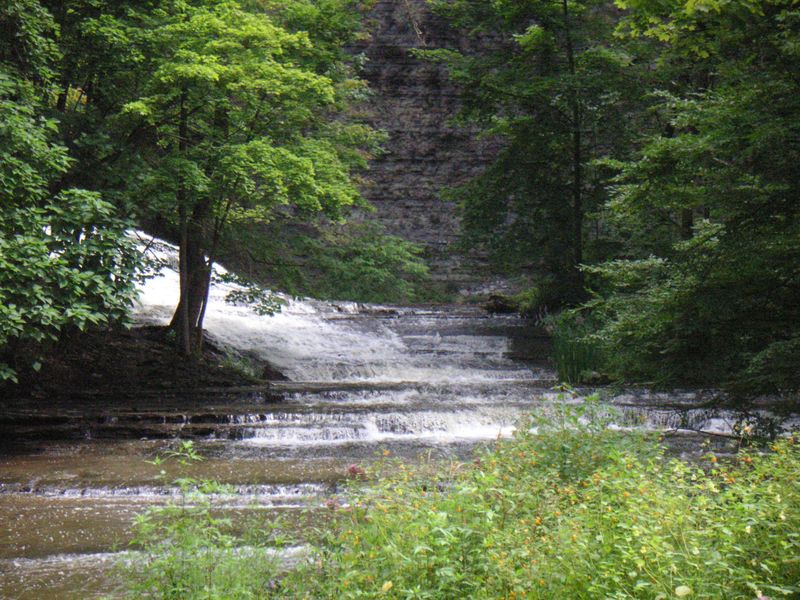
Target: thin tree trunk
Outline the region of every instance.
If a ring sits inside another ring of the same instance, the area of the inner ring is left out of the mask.
[[[572,168],[573,176],[572,185],[573,207],[574,262],[577,283],[581,289],[583,286],[583,274],[579,267],[583,261],[583,207],[582,188],[583,184],[581,114],[578,97],[577,83],[575,79],[576,69],[568,0],[562,0],[566,47],[569,73],[571,79],[569,99],[571,115],[572,159]]]
[[[56,104],[56,108],[58,112],[62,113],[66,112],[67,103],[70,86],[69,82],[62,82],[62,88],[58,95]]]
[[[681,210],[681,220],[680,227],[682,240],[688,240],[693,237],[694,217],[693,209],[689,208],[685,208]]]
[[[179,352],[185,356],[190,356],[192,351],[189,301],[191,273],[189,263],[189,243],[187,197],[183,176],[179,174],[179,183],[177,192],[180,226],[179,264],[180,284],[180,295],[179,302],[172,324],[176,332],[176,339]],[[186,107],[187,93],[185,89],[180,96],[179,121],[179,152],[182,157],[188,148],[188,119]]]
[[[229,200],[226,204],[221,215],[215,220],[211,246],[207,259],[205,270],[204,294],[200,312],[197,320],[198,342],[198,350],[202,351],[204,338],[203,333],[203,324],[209,298],[213,270],[213,266],[223,227],[227,221],[228,215],[233,203]]]

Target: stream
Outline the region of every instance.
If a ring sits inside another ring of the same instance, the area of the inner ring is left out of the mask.
[[[230,484],[237,493],[217,500],[221,509],[237,513],[252,511],[293,511],[322,505],[339,490],[349,464],[362,464],[385,452],[412,462],[422,455],[446,458],[466,457],[478,445],[510,434],[519,418],[559,400],[554,373],[547,361],[547,336],[518,316],[488,315],[476,306],[395,307],[288,299],[280,314],[259,316],[248,307],[225,303],[230,284],[215,284],[205,323],[215,342],[269,362],[287,375],[291,381],[243,390],[152,395],[121,403],[107,398],[57,402],[38,409],[23,404],[4,406],[4,432],[31,441],[0,452],[0,597],[40,599],[99,597],[114,592],[112,566],[127,548],[132,517],[149,506],[169,501],[178,493],[170,483],[178,472],[144,462],[176,446],[178,439],[192,439],[205,460],[192,466],[189,475]],[[697,432],[728,434],[741,416],[733,411],[703,407],[710,395],[695,391],[664,394],[628,391],[607,397],[618,408],[617,426],[672,430],[692,441]],[[145,284],[135,316],[139,324],[163,324],[169,319],[177,298],[177,276],[172,268]],[[162,260],[174,266],[174,249],[164,243],[155,247]],[[792,415],[777,427],[797,427],[798,419]],[[568,400],[580,402],[587,389]]]

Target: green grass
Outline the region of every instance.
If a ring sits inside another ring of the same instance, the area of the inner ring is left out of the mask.
[[[553,338],[552,355],[559,380],[571,384],[576,384],[585,382],[596,374],[602,367],[603,362],[602,353],[598,345],[587,337],[587,328],[583,325],[578,324],[567,318],[559,317],[553,321]]]
[[[308,559],[291,571],[277,575],[273,569],[258,582],[251,579],[262,563],[232,554],[214,565],[227,575],[229,592],[216,587],[217,598],[331,598],[504,599],[689,598],[797,598],[800,586],[800,439],[782,439],[764,451],[745,449],[726,459],[708,453],[699,465],[667,457],[657,440],[645,435],[608,430],[594,404],[560,409],[546,421],[533,421],[513,438],[478,453],[474,461],[410,466],[390,458],[368,471],[371,484],[355,483],[347,506],[330,509],[331,517],[318,530],[306,532],[312,546]],[[153,598],[207,598],[197,577],[184,580],[175,572],[169,581],[150,576],[165,587],[149,587]],[[189,550],[205,556],[203,546],[214,541],[201,530],[203,545],[151,546],[166,555],[167,565]]]

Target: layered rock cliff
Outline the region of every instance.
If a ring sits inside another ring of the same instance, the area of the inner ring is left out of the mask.
[[[463,47],[467,42],[442,19],[432,14],[424,0],[379,0],[369,15],[371,38],[356,52],[363,52],[367,59],[362,75],[369,83],[374,94],[369,107],[371,123],[389,134],[384,155],[373,162],[364,194],[377,209],[374,218],[383,224],[390,233],[418,243],[425,247],[434,278],[447,283],[451,290],[473,289],[487,282],[485,267],[479,258],[457,255],[455,247],[460,232],[457,206],[439,199],[441,190],[478,174],[493,156],[492,144],[476,140],[475,132],[447,124],[459,108],[458,91],[442,66],[429,63],[412,55],[410,50],[417,48]]]

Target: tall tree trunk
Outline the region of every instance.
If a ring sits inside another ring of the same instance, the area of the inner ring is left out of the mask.
[[[574,265],[576,281],[580,291],[583,287],[583,272],[579,269],[583,259],[583,221],[584,215],[582,191],[583,186],[581,113],[579,102],[576,78],[576,68],[568,0],[562,0],[566,49],[569,73],[571,79],[569,97],[571,116],[572,157],[573,235]]]
[[[190,290],[191,272],[189,262],[189,219],[187,203],[188,199],[183,176],[180,174],[176,196],[178,206],[180,226],[179,261],[180,291],[179,303],[170,325],[174,329],[179,353],[185,356],[190,356],[192,352],[191,330],[188,298]],[[181,94],[179,106],[179,154],[184,156],[188,148],[188,126],[187,93],[185,89]]]
[[[229,202],[219,220],[213,217],[213,206],[210,198],[206,197],[196,201],[190,213],[185,202],[180,204],[181,232],[180,260],[181,268],[181,292],[178,306],[171,324],[177,334],[180,353],[187,355],[199,355],[202,351],[204,337],[203,326],[210,289],[213,264],[220,233],[230,207]],[[186,103],[186,93],[181,96],[179,130],[181,156],[186,155],[188,130]],[[220,110],[215,116],[216,125],[222,131],[227,131],[227,114]],[[213,225],[211,236],[211,246],[209,249],[206,229],[209,224]]]
[[[179,342],[179,351],[186,356],[197,354],[201,351],[203,334],[202,325],[210,284],[212,259],[205,257],[203,217],[195,211],[183,218],[180,252],[181,293],[178,306],[172,320],[171,326],[176,332]]]
[[[197,319],[198,351],[202,352],[202,346],[204,341],[203,330],[203,324],[208,304],[213,270],[213,265],[216,258],[216,254],[223,229],[227,221],[228,215],[232,206],[232,202],[229,199],[225,204],[221,214],[214,220],[214,225],[211,244],[206,261],[204,284],[204,292],[200,311]]]
[[[690,208],[685,208],[681,210],[680,228],[681,240],[688,240],[693,237],[694,217],[694,211]]]

